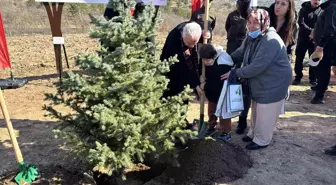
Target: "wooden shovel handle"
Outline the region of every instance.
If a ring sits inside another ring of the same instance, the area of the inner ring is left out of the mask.
[[[205,13],[204,30],[202,31],[207,32],[208,30],[209,12],[209,0],[206,0],[205,3]],[[202,97],[201,95],[200,106],[200,120],[203,124],[204,120],[204,107],[205,99],[204,94]],[[205,65],[202,61],[202,66],[200,82],[202,85],[205,81]],[[208,39],[204,37],[202,38],[204,39],[203,42],[205,44],[207,44]],[[203,88],[202,90],[204,90]]]
[[[19,147],[14,131],[12,124],[10,120],[9,114],[7,108],[2,91],[0,88],[0,102],[2,111],[7,127],[12,143],[16,157],[18,163],[21,163],[23,160],[22,154]]]

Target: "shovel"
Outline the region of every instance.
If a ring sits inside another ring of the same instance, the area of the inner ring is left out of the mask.
[[[24,185],[32,183],[39,175],[39,174],[36,167],[32,165],[27,165],[25,164],[16,138],[12,124],[10,120],[10,119],[5,101],[3,95],[2,90],[0,90],[0,102],[2,111],[7,127],[15,153],[16,159],[19,165],[19,168],[20,172],[16,175],[15,179],[16,183],[20,185]]]

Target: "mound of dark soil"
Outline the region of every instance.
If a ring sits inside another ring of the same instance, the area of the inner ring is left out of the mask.
[[[105,176],[94,179],[95,175],[85,175],[86,168],[79,166],[70,164],[65,166],[58,165],[42,166],[38,167],[42,177],[31,184],[36,185],[58,184],[67,185],[94,184],[101,185],[140,185],[144,183],[147,185],[165,185],[169,184],[184,185],[211,185],[215,183],[227,183],[242,177],[252,165],[251,159],[242,148],[226,142],[217,142],[213,140],[190,140],[187,145],[188,147],[179,153],[179,157],[180,167],[169,167],[158,165],[150,169],[144,167],[144,165],[137,165],[126,175],[128,176],[126,181],[116,178]],[[4,177],[0,177],[0,184],[9,185],[16,185],[12,180],[15,176],[15,173],[10,173]]]
[[[249,156],[242,148],[226,142],[217,142],[213,140],[193,140],[188,143],[188,148],[181,152],[179,157],[180,167],[168,167],[164,173],[153,181],[147,184],[168,184],[191,185],[211,185],[215,183],[227,183],[242,177],[247,173],[248,169],[252,166],[252,162]]]

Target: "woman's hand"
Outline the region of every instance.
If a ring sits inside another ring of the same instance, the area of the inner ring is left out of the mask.
[[[230,71],[222,75],[221,76],[221,80],[223,80],[228,79],[230,75]]]

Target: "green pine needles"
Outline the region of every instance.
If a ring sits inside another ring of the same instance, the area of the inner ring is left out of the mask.
[[[183,104],[183,100],[188,98],[189,88],[178,96],[167,99],[161,99],[162,95],[167,86],[168,79],[163,75],[169,71],[169,66],[178,60],[175,58],[164,62],[160,61],[158,56],[161,52],[154,52],[157,45],[153,43],[160,20],[154,18],[155,10],[154,6],[147,6],[142,14],[135,18],[129,14],[130,7],[134,6],[135,1],[125,0],[110,0],[110,5],[120,11],[120,16],[116,17],[109,21],[103,19],[91,18],[96,27],[91,33],[91,37],[100,40],[102,47],[97,53],[81,56],[76,59],[76,65],[80,68],[80,72],[68,72],[63,79],[62,84],[57,84],[57,88],[64,95],[56,94],[46,94],[46,99],[52,102],[43,108],[50,114],[47,114],[63,122],[62,128],[55,131],[57,136],[65,139],[66,143],[73,151],[82,156],[92,165],[94,170],[110,175],[114,174],[123,175],[128,167],[134,163],[143,162],[148,155],[158,158],[162,156],[169,156],[173,159],[177,157],[174,143],[179,140],[183,142],[195,134],[191,131],[182,129],[185,125],[187,106]],[[69,111],[58,111],[58,107],[68,107]],[[112,52],[106,48],[114,48]]]

